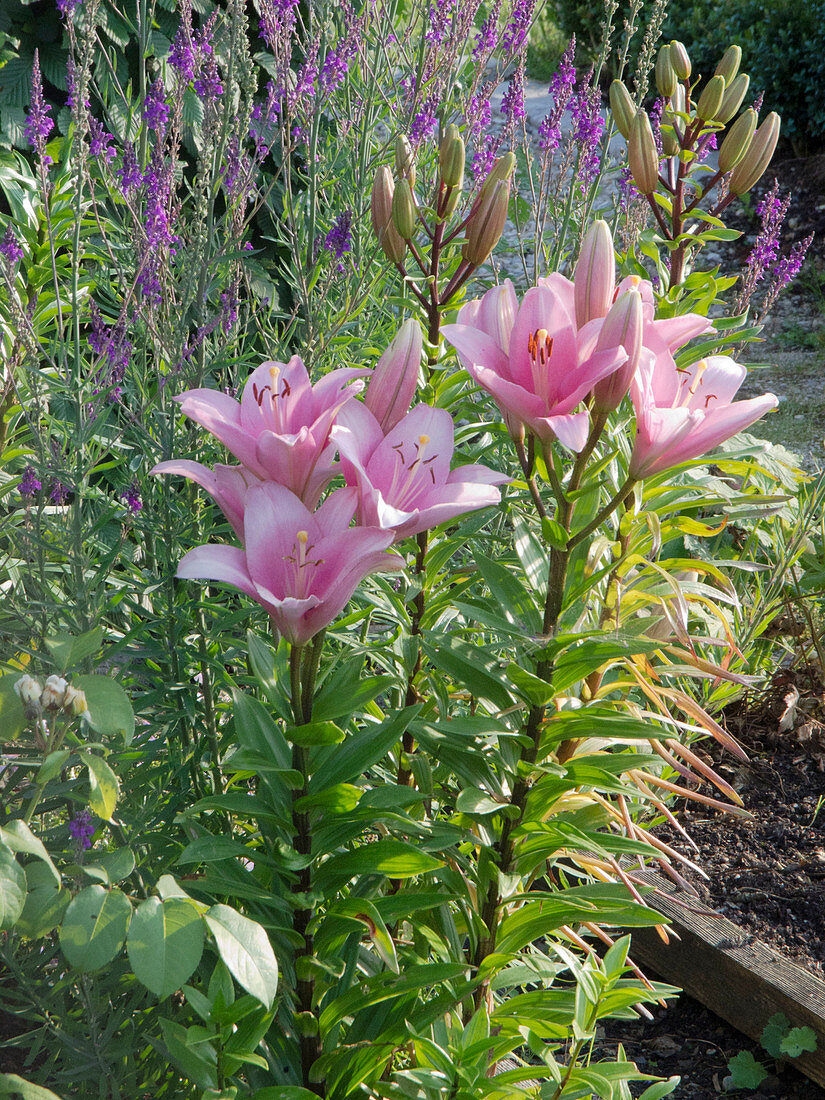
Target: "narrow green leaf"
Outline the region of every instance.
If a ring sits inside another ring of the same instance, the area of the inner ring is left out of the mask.
[[[268,938],[263,928],[224,904],[211,906],[204,918],[214,937],[221,959],[240,985],[268,1009],[272,1006],[278,985],[278,972],[277,963]]]
[[[341,783],[350,782],[363,774],[373,765],[382,760],[400,739],[412,720],[417,716],[421,709],[420,704],[405,708],[379,724],[366,724],[337,747],[321,758],[320,762],[309,783],[309,790],[311,794]]]
[[[332,721],[314,722],[305,725],[288,727],[285,732],[286,739],[290,742],[299,746],[304,747],[338,744],[345,739],[345,733]]]
[[[105,760],[93,754],[84,752],[80,754],[88,770],[90,785],[90,806],[94,813],[104,820],[111,821],[117,801],[119,790],[117,777]]]
[[[406,878],[436,870],[444,865],[441,860],[436,859],[412,844],[392,838],[382,838],[375,842],[364,844],[353,850],[328,861],[320,869],[319,878],[327,878],[331,880],[346,879],[363,874],[380,874],[393,878]]]

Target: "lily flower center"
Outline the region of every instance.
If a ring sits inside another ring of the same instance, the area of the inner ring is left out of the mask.
[[[696,365],[695,372],[689,385],[685,388],[686,377],[682,379],[683,392],[678,407],[689,407],[693,399],[703,384],[703,377],[708,365],[705,360],[700,360]],[[719,400],[715,394],[706,394],[704,405],[706,409],[712,400]]]
[[[323,559],[313,559],[309,556],[314,547],[309,542],[308,531],[300,530],[296,533],[295,540],[294,553],[288,556],[285,560],[292,568],[293,583],[288,594],[300,599],[306,598],[308,591],[311,587],[311,581],[314,568],[323,564]]]
[[[549,365],[553,350],[554,341],[546,329],[538,329],[528,336],[528,353],[530,357],[535,392],[543,398],[547,398],[550,378]]]
[[[403,509],[409,505],[413,505],[421,489],[422,474],[428,471],[433,485],[437,482],[431,464],[436,460],[436,453],[425,458],[430,439],[428,435],[420,434],[415,445],[415,453],[407,459],[404,454],[405,443],[401,442],[392,447],[398,458],[389,486],[383,493],[384,498],[398,508]]]

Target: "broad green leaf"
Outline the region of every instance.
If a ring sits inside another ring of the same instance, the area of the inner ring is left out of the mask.
[[[12,851],[32,855],[47,865],[55,879],[58,887],[61,883],[61,877],[42,842],[32,832],[28,824],[21,820],[13,820],[4,827],[0,828],[0,840]]]
[[[541,621],[538,607],[532,594],[507,567],[481,554],[476,553],[475,558],[477,566],[495,601],[497,607],[505,617],[515,625],[523,624],[538,633]]]
[[[51,753],[45,758],[38,771],[35,780],[38,786],[44,786],[52,779],[58,776],[71,755],[70,750],[62,749]]]
[[[119,952],[125,941],[132,911],[130,900],[118,889],[106,890],[103,886],[97,884],[84,888],[70,903],[60,930],[60,943],[65,956],[72,965],[83,971],[93,971],[109,963]]]
[[[110,852],[100,853],[94,853],[94,863],[84,864],[82,869],[89,877],[96,878],[105,885],[111,885],[124,880],[131,875],[135,867],[135,858],[131,848],[123,847]]]
[[[412,844],[391,838],[382,838],[373,843],[368,843],[326,862],[319,872],[319,879],[344,880],[363,874],[381,874],[391,878],[406,878],[436,870],[444,865],[441,860],[436,859]]]
[[[298,726],[289,726],[284,733],[288,741],[302,747],[309,747],[338,744],[345,739],[345,733],[332,721],[314,722]]]
[[[210,907],[204,918],[214,937],[221,959],[240,985],[269,1009],[277,992],[278,978],[277,962],[268,938],[262,927],[225,905],[220,904]]]
[[[188,845],[179,856],[176,861],[178,865],[209,862],[241,856],[249,857],[250,849],[245,845],[229,837],[206,835],[197,838]]]
[[[26,724],[25,712],[21,700],[14,688],[15,683],[25,674],[21,671],[0,676],[0,740],[14,741],[25,728]]]
[[[781,1041],[789,1033],[791,1026],[790,1021],[784,1013],[776,1013],[768,1019],[760,1038],[761,1046],[773,1057],[778,1059],[781,1055]]]
[[[663,1100],[663,1098],[672,1094],[681,1082],[681,1078],[677,1076],[673,1076],[665,1081],[656,1082],[648,1087],[640,1096],[638,1100]]]
[[[134,715],[130,701],[122,686],[110,677],[102,675],[84,675],[72,677],[72,686],[84,692],[88,706],[87,719],[93,730],[102,736],[122,736],[127,745],[131,743],[134,734],[135,724]]]
[[[763,1064],[757,1061],[750,1051],[742,1051],[728,1061],[730,1075],[724,1079],[723,1084],[726,1091],[734,1089],[743,1089],[752,1090],[758,1088],[768,1075],[767,1071]]]
[[[67,889],[58,887],[50,869],[42,862],[29,864],[25,870],[27,886],[27,894],[24,907],[15,925],[15,931],[29,939],[37,939],[54,930],[60,923],[71,900],[71,892]]]
[[[359,788],[351,784],[338,784],[324,790],[298,798],[294,804],[296,809],[302,812],[312,809],[321,808],[330,813],[347,813],[354,809],[358,804],[364,792]]]
[[[96,654],[100,651],[103,639],[103,629],[98,626],[82,634],[76,636],[66,633],[59,633],[45,638],[44,641],[54,661],[58,672],[62,675],[70,668],[80,664],[83,660]],[[80,686],[72,680],[73,686]]]
[[[396,681],[393,676],[362,676],[364,658],[360,656],[344,663],[327,678],[316,694],[312,709],[313,719],[317,721],[335,721],[359,711]]]
[[[483,790],[472,788],[466,788],[461,790],[456,801],[456,810],[462,813],[479,816],[488,816],[502,811],[510,803],[497,801]]]
[[[455,963],[434,963],[408,966],[400,975],[383,972],[353,988],[349,989],[324,1008],[321,1015],[321,1032],[326,1033],[343,1018],[357,1011],[407,993],[431,987],[440,989],[445,982],[463,978],[466,972],[466,965]]]
[[[24,909],[27,888],[25,872],[16,859],[13,852],[4,844],[0,844],[0,929],[7,929],[12,928]]]
[[[515,663],[511,663],[507,669],[507,676],[510,681],[527,701],[536,706],[545,706],[555,695],[553,686]]]
[[[364,898],[347,898],[334,904],[326,916],[327,920],[345,917],[362,923],[367,929],[369,935],[386,966],[395,973],[399,973],[399,968],[394,941],[380,913],[373,903]]]
[[[0,1095],[25,1100],[61,1100],[58,1096],[47,1088],[27,1081],[15,1074],[0,1073]]]
[[[798,1057],[804,1052],[815,1052],[817,1048],[817,1040],[815,1032],[809,1027],[795,1027],[790,1029],[788,1033],[780,1042],[780,1049],[782,1053],[792,1058]]]
[[[138,906],[131,921],[126,943],[128,956],[136,977],[158,998],[163,999],[181,987],[196,969],[202,954],[204,938],[203,920],[193,902],[180,898],[172,898],[162,901],[158,898],[149,898]]]
[[[119,790],[117,777],[105,760],[91,753],[83,753],[79,754],[87,767],[90,781],[90,807],[96,815],[104,820],[111,821],[117,801]]]

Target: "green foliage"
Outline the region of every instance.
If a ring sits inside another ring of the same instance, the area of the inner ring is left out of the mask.
[[[782,115],[783,133],[791,140],[796,156],[812,154],[820,148],[825,134],[825,107],[815,91],[825,81],[825,4],[818,0],[799,5],[789,0],[745,0],[733,5],[717,5],[708,0],[690,0],[669,7],[663,32],[665,38],[676,38],[685,44],[693,60],[695,72],[710,76],[726,48],[734,42],[742,48],[742,69],[750,73],[754,95],[764,92],[766,106]]]
[[[728,1067],[730,1074],[725,1080],[724,1086],[727,1091],[742,1089],[752,1090],[757,1088],[768,1075],[767,1071],[762,1063],[758,1062],[750,1052],[743,1051],[729,1060]]]

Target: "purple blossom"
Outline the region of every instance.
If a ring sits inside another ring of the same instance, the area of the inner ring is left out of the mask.
[[[192,13],[191,2],[181,3],[182,17],[171,46],[167,60],[171,67],[176,70],[181,80],[186,84],[195,77],[196,57],[192,34]]]
[[[27,502],[33,499],[42,487],[42,483],[37,477],[34,468],[29,464],[25,469],[19,485],[19,492],[22,499]]]
[[[417,145],[422,141],[432,136],[437,125],[437,118],[434,102],[428,98],[421,106],[420,110],[413,118],[409,133],[409,140],[413,145]]]
[[[212,55],[205,59],[199,76],[194,83],[195,92],[201,100],[214,101],[221,97],[224,90],[216,60]]]
[[[448,39],[452,28],[455,0],[432,0],[429,9],[429,25],[425,34],[425,39],[428,45],[432,47],[441,45]]]
[[[472,55],[476,61],[492,53],[498,43],[498,20],[502,0],[498,0],[477,32]]]
[[[622,211],[627,212],[633,202],[639,195],[638,189],[635,186],[630,168],[626,166],[622,168],[619,174],[618,184],[619,206]]]
[[[95,827],[92,821],[92,813],[86,807],[68,821],[68,827],[69,833],[79,853],[91,848]]]
[[[790,283],[799,273],[808,250],[815,235],[811,234],[793,246],[790,253],[780,259],[775,268],[775,281],[772,289],[772,294],[776,295]]]
[[[549,92],[553,98],[553,108],[545,117],[539,127],[539,148],[544,152],[552,152],[559,148],[561,136],[561,121],[570,101],[576,78],[576,71],[574,62],[576,43],[575,35],[573,36],[562,56],[558,69],[550,80]]]
[[[24,129],[25,136],[30,145],[37,150],[38,154],[47,166],[51,163],[50,158],[44,157],[45,142],[52,130],[54,125],[50,117],[51,108],[45,101],[43,94],[42,81],[39,59],[39,51],[35,49],[32,69],[31,102]]]
[[[92,157],[100,158],[108,165],[116,157],[116,149],[111,143],[115,140],[113,135],[107,132],[101,122],[89,115],[89,152]]]
[[[61,17],[68,22],[72,19],[75,12],[82,0],[56,0],[56,6]]]
[[[598,176],[601,160],[601,141],[605,125],[601,110],[599,87],[592,85],[593,72],[592,68],[581,82],[578,92],[572,97],[570,105],[571,120],[573,124],[573,141],[579,146],[578,178],[584,184],[590,184]]]
[[[709,133],[702,138],[696,151],[696,155],[697,163],[700,163],[706,159],[708,153],[717,149],[717,137],[715,133]]]
[[[60,506],[64,505],[68,502],[70,495],[70,490],[56,477],[51,477],[49,485],[49,498],[53,504]]]
[[[664,151],[661,130],[661,122],[666,100],[659,96],[654,103],[649,113],[650,123],[658,155],[660,160],[664,157]]]
[[[230,333],[236,324],[238,319],[238,300],[235,288],[230,288],[229,290],[222,293],[220,297],[221,313],[220,321],[222,329],[226,334]]]
[[[93,394],[97,395],[103,390],[107,391],[109,403],[113,403],[120,399],[121,393],[120,384],[124,378],[130,362],[134,344],[126,337],[124,320],[120,320],[113,326],[109,327],[104,323],[96,304],[92,302],[90,311],[91,315],[92,331],[88,337],[89,345],[98,357],[103,360],[95,373]]]
[[[21,260],[24,254],[17,237],[11,225],[8,225],[4,235],[0,241],[0,252],[8,264],[12,265]]]
[[[535,0],[513,0],[509,21],[502,34],[502,45],[505,50],[513,54],[517,53],[525,43],[532,22]]]
[[[522,59],[517,66],[511,78],[506,91],[502,99],[501,110],[507,120],[508,126],[512,126],[527,117],[524,98],[524,63]]]
[[[135,149],[128,145],[123,148],[121,167],[115,171],[120,181],[123,194],[127,197],[131,196],[143,183],[143,174],[138,164]]]
[[[790,191],[783,199],[779,193],[778,183],[775,179],[773,186],[766,194],[756,209],[761,218],[761,227],[753,248],[746,262],[746,272],[745,281],[752,289],[768,274],[774,270],[774,265],[779,252],[781,231],[791,200]]]
[[[129,486],[120,492],[120,498],[123,502],[131,516],[137,515],[143,508],[143,504],[140,492],[138,479],[136,477]]]
[[[223,173],[224,185],[228,194],[232,197],[238,195],[242,187],[247,187],[249,182],[250,162],[246,154],[242,151],[239,136],[233,135],[227,143]]]
[[[352,244],[352,214],[351,210],[345,210],[338,217],[324,239],[324,249],[331,253],[336,260],[340,260],[343,256],[351,250]]]
[[[260,32],[270,49],[277,57],[283,53],[285,42],[289,42],[296,23],[299,0],[263,0],[261,7],[261,17],[259,25]]]
[[[170,109],[165,100],[165,90],[161,79],[159,76],[152,84],[147,91],[143,107],[143,117],[150,129],[154,129],[160,133],[164,132],[168,123]]]

